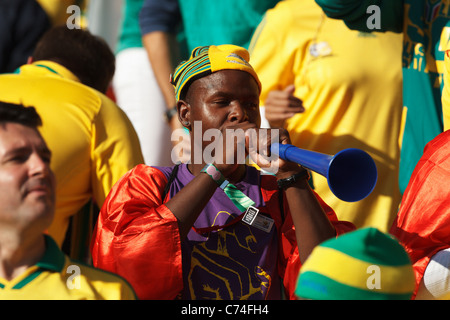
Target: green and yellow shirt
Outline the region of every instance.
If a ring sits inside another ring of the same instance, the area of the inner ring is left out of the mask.
[[[44,255],[38,263],[28,269],[21,275],[10,281],[0,278],[0,300],[135,300],[136,298],[134,291],[128,283],[123,279],[116,275],[72,260],[63,253],[51,237],[45,235],[46,246],[46,250]]]

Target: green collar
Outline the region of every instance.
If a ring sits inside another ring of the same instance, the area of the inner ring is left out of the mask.
[[[49,73],[60,76],[62,78],[72,80],[77,82],[81,82],[70,70],[63,66],[55,62],[51,61],[44,60],[40,60],[32,63],[33,64],[27,64],[20,67],[13,73],[18,74],[45,74]],[[36,70],[46,70],[46,72],[36,73]]]
[[[63,252],[59,248],[55,241],[49,236],[45,234],[45,239],[46,249],[44,255],[41,260],[35,265],[43,269],[53,270],[54,271],[61,272],[64,266],[65,262],[65,256]]]
[[[45,239],[45,243],[46,249],[44,254],[40,261],[34,265],[38,267],[36,271],[27,276],[16,284],[14,286],[12,289],[21,289],[31,282],[41,274],[44,270],[48,270],[57,272],[61,273],[65,264],[65,255],[59,248],[54,240],[48,235],[44,235]],[[2,289],[6,286],[0,283],[0,289]]]
[[[51,72],[55,74],[60,75],[58,72],[48,66],[41,64],[35,64],[35,66],[45,68]]]

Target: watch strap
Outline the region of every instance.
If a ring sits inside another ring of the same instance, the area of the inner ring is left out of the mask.
[[[171,119],[177,114],[178,110],[177,111],[177,107],[176,105],[166,111],[165,114],[164,113],[167,122],[170,123]]]
[[[297,182],[303,179],[309,180],[310,176],[308,171],[305,169],[300,172],[289,177],[284,179],[279,179],[277,182],[279,188],[284,189],[285,189],[291,186]]]

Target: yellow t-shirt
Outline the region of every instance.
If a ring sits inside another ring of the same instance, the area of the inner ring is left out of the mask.
[[[401,70],[402,42],[401,35],[388,32],[368,34],[349,30],[342,21],[326,18],[314,0],[289,0],[280,2],[274,9],[269,10],[252,39],[250,61],[262,82],[261,106],[271,90],[282,90],[289,85],[295,84],[295,95],[302,100],[306,111],[289,119],[286,125],[293,144],[301,148],[332,155],[345,148],[359,148],[369,153],[375,160],[378,170],[378,181],[373,193],[362,201],[350,203],[339,200],[332,194],[324,177],[316,173],[312,174],[315,190],[333,208],[340,219],[351,221],[358,227],[371,225],[385,231],[389,229],[397,211],[400,200],[398,185],[399,148],[398,141],[401,123],[402,107],[402,74]]]
[[[0,278],[0,300],[135,300],[136,296],[134,291],[128,283],[122,278],[114,274],[79,263],[68,258],[58,247],[51,237],[46,236],[46,250],[44,255],[37,264],[29,268],[21,275],[10,281]]]
[[[449,130],[450,128],[450,41],[447,47],[447,51],[445,52],[444,61],[444,71],[443,75],[444,79],[444,85],[442,95],[443,120],[444,127],[444,131]]]
[[[123,111],[111,100],[97,91],[81,84],[73,74],[61,65],[48,61],[38,61],[30,65],[21,66],[19,74],[6,74],[0,76],[0,100],[2,101],[35,107],[44,122],[40,131],[52,153],[51,167],[55,174],[57,183],[55,218],[48,231],[60,247],[63,243],[70,217],[74,215],[92,198],[100,208],[113,184],[124,174],[138,164],[143,163],[143,159],[138,138],[131,123]]]

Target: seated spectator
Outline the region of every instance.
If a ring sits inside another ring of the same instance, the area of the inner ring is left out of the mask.
[[[60,299],[136,299],[133,290],[124,280],[117,276],[76,262],[64,255],[50,236],[44,233],[53,219],[55,204],[55,178],[50,166],[52,154],[37,128],[42,122],[34,108],[0,102],[0,252],[0,299],[27,299],[41,300]]]
[[[112,189],[101,210],[92,243],[93,265],[118,274],[130,282],[141,299],[265,299],[280,299],[282,281],[288,298],[293,298],[293,291],[300,266],[314,247],[323,241],[354,228],[352,224],[338,220],[333,210],[312,191],[308,183],[308,172],[298,164],[277,159],[265,162],[263,156],[268,149],[254,149],[245,135],[237,135],[235,143],[223,139],[227,131],[255,133],[263,143],[280,133],[276,143],[290,143],[287,130],[272,129],[268,132],[260,128],[261,119],[259,109],[260,82],[249,62],[249,53],[243,48],[232,45],[199,47],[193,51],[191,58],[178,66],[172,79],[176,91],[178,116],[182,124],[189,130],[191,138],[191,162],[171,167],[154,167],[139,165],[122,177]],[[258,167],[278,167],[276,175],[263,175],[255,167],[239,161],[239,148],[244,146]],[[212,147],[216,150],[212,159],[207,159],[204,152]],[[217,134],[215,143],[202,137],[211,132]],[[264,141],[264,132],[269,133]]]

